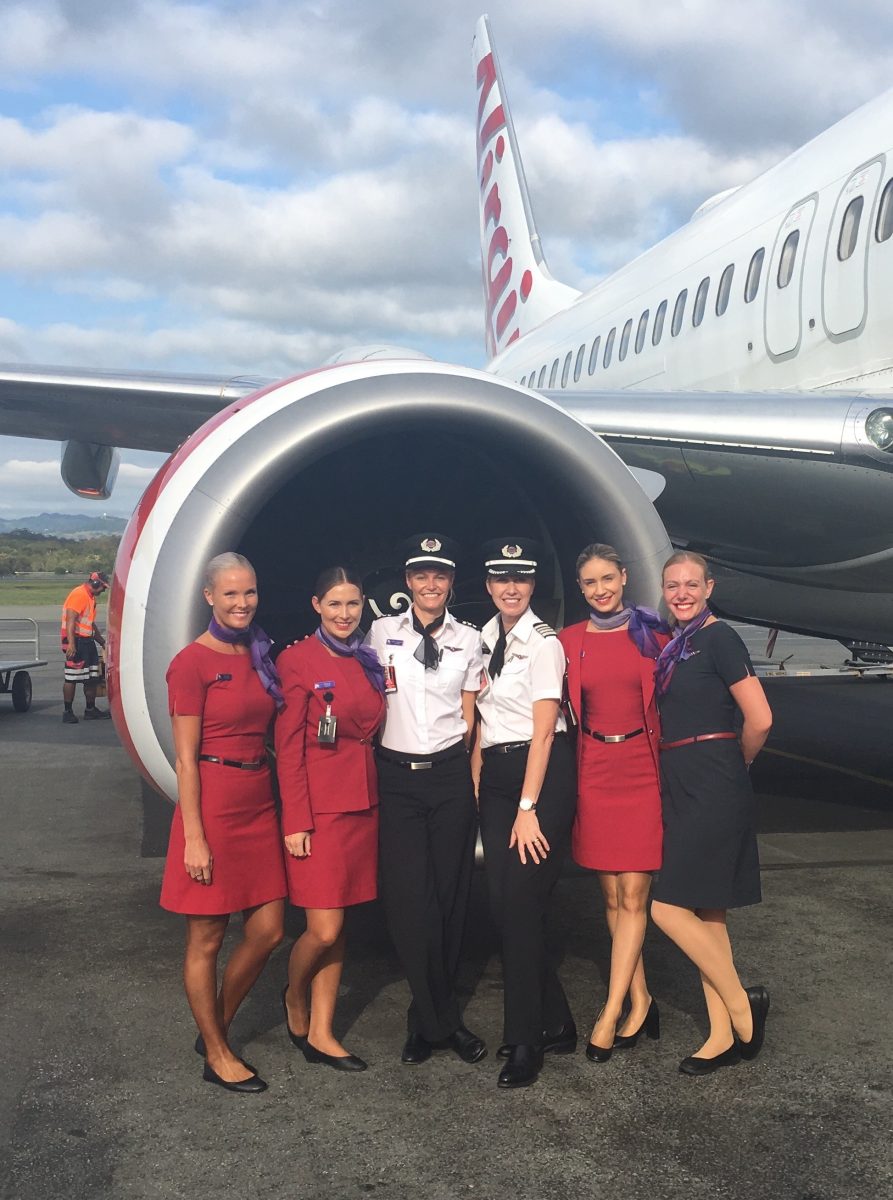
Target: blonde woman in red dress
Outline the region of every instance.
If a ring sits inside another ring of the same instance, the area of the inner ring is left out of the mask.
[[[659,762],[659,729],[654,680],[655,659],[668,638],[667,628],[654,611],[624,603],[623,591],[628,576],[616,549],[598,542],[583,549],[576,563],[578,583],[590,609],[590,619],[564,629],[559,635],[568,659],[568,694],[578,721],[578,799],[571,854],[578,865],[598,871],[613,945],[607,999],[597,1018],[586,1052],[589,1061],[607,1062],[614,1048],[634,1047],[643,1029],[650,1038],[659,1038],[659,1011],[647,987],[642,959],[651,873],[661,867],[662,827]],[[631,1005],[625,1021],[618,1030],[627,994]]]
[[[241,554],[225,553],[211,560],[206,570],[205,598],[211,608],[210,628],[176,655],[166,673],[175,748],[178,793],[161,893],[161,906],[186,916],[185,991],[199,1031],[194,1049],[205,1057],[204,1080],[234,1092],[263,1092],[268,1085],[228,1046],[228,1030],[233,1017],[283,935],[285,873],[265,740],[281,694],[269,653],[270,642],[253,621],[259,600],[253,567]],[[231,914],[243,914],[243,933],[226,964],[219,993],[217,986],[217,960]]]
[[[309,1063],[324,1064],[341,1071],[365,1071],[367,1064],[358,1056],[348,1053],[332,1031],[345,951],[344,908],[377,898],[378,824],[377,776],[372,740],[385,715],[384,672],[375,650],[364,646],[357,631],[364,604],[360,578],[344,566],[323,571],[316,583],[312,603],[321,620],[316,634],[287,648],[278,658],[285,704],[276,722],[277,771],[282,801],[282,818],[290,901],[306,910],[306,930],[293,945],[283,1000],[288,1036]]]

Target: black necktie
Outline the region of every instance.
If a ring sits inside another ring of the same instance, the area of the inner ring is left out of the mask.
[[[438,670],[440,662],[440,652],[432,634],[443,625],[446,615],[445,610],[427,626],[422,625],[413,608],[412,613],[412,623],[414,631],[422,635],[422,640],[414,652],[414,656],[419,662],[423,663],[426,670]]]
[[[499,633],[490,661],[488,668],[488,672],[491,678],[497,678],[503,670],[506,650],[507,646],[507,635],[500,616],[498,619]]]

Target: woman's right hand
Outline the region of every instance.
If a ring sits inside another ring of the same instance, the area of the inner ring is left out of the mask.
[[[197,882],[208,885],[212,882],[213,857],[204,836],[186,839],[184,858],[184,866],[190,877]]]
[[[284,836],[285,847],[288,853],[294,857],[299,858],[309,857],[311,854],[311,836],[310,832],[300,832]]]

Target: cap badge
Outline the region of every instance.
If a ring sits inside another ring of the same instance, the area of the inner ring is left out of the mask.
[[[436,553],[442,549],[442,545],[441,541],[434,537],[430,537],[422,540],[420,547],[423,551],[430,553]]]
[[[510,559],[514,559],[520,557],[523,552],[521,547],[514,545],[507,545],[502,547],[502,552],[503,556]]]

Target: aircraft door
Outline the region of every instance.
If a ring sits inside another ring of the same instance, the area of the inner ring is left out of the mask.
[[[776,361],[792,357],[798,352],[802,334],[802,278],[808,240],[816,209],[816,196],[810,196],[802,200],[790,210],[781,225],[773,249],[765,286],[765,333],[767,352],[770,358]]]
[[[824,260],[822,294],[824,324],[827,335],[832,339],[856,336],[864,324],[867,307],[867,259],[875,204],[884,164],[879,160],[862,167],[851,175],[837,199],[829,231]]]

